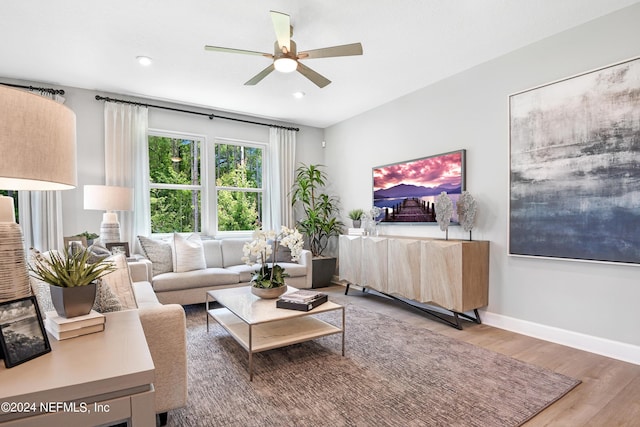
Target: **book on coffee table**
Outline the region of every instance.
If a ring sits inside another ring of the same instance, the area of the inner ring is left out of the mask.
[[[316,299],[324,294],[320,292],[308,290],[298,290],[293,292],[282,295],[280,298],[281,299],[293,302],[297,302],[302,303],[311,301]]]
[[[320,293],[317,297],[311,300],[304,302],[299,302],[286,299],[286,295],[284,295],[276,301],[276,307],[279,308],[289,309],[303,311],[309,311],[318,306],[328,301],[328,295]]]

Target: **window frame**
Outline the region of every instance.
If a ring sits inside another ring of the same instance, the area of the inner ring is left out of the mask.
[[[223,137],[217,137],[213,139],[211,150],[210,166],[211,175],[207,181],[213,184],[208,189],[212,209],[209,216],[213,216],[211,226],[216,236],[223,237],[248,237],[252,235],[255,230],[222,231],[218,229],[218,200],[217,195],[219,190],[234,191],[261,194],[261,200],[262,212],[264,216],[265,199],[265,195],[268,190],[265,185],[266,180],[265,169],[265,165],[267,158],[268,143]],[[261,149],[261,155],[262,167],[261,188],[243,188],[223,186],[218,187],[216,183],[216,168],[215,149],[218,144],[241,146]]]
[[[153,189],[182,190],[200,190],[200,229],[199,233],[205,234],[207,229],[209,215],[205,214],[208,210],[208,204],[205,180],[207,176],[208,160],[207,138],[206,135],[184,132],[155,129],[148,129],[146,137],[147,143],[147,153],[149,149],[149,137],[153,136],[170,138],[175,139],[185,139],[199,142],[200,158],[200,167],[199,185],[153,183],[151,180],[150,169],[148,178],[149,192]],[[154,233],[152,230],[152,236],[164,236],[169,233]],[[151,218],[148,218],[151,230]]]

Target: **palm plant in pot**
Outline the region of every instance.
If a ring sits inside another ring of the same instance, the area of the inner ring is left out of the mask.
[[[344,225],[338,217],[339,213],[339,207],[337,198],[324,192],[327,180],[327,176],[321,165],[307,165],[303,164],[297,168],[293,187],[291,193],[292,205],[301,209],[301,217],[297,223],[298,229],[306,236],[308,245],[313,257],[313,287],[319,287],[328,285],[334,273],[337,261],[335,257],[328,257],[323,255],[332,237],[338,236],[342,231]]]
[[[52,302],[59,316],[68,318],[88,314],[92,309],[96,294],[96,280],[115,270],[115,265],[108,261],[103,260],[96,263],[88,263],[91,253],[88,249],[67,250],[62,254],[56,251],[49,252],[48,256],[38,254],[29,268],[35,277],[49,284]]]

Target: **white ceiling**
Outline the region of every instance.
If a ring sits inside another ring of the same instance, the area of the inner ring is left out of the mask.
[[[252,0],[233,1],[228,0],[1,0],[0,8],[0,77],[29,80],[201,106],[324,128],[476,65],[546,37],[632,4],[639,0]],[[264,57],[204,51],[205,44],[272,53],[275,36],[270,16],[270,9],[290,14],[299,51],[358,42],[363,44],[364,56],[305,60],[306,65],[333,81],[322,90],[298,73],[284,74],[273,72],[256,86],[244,86],[244,82],[270,64]],[[150,56],[155,61],[151,67],[143,68],[134,59],[140,55]],[[303,91],[307,96],[300,100],[292,97],[294,91]]]

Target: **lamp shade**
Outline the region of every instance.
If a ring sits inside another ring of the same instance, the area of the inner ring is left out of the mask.
[[[129,211],[133,209],[133,189],[128,187],[97,185],[84,185],[84,209],[93,210],[116,211]]]
[[[77,185],[76,154],[76,118],[74,112],[58,102],[38,95],[0,85],[0,189],[16,190],[60,190],[73,188]]]

